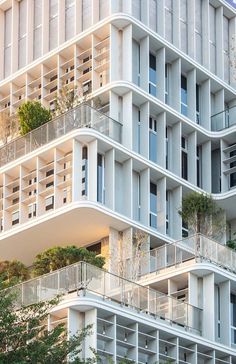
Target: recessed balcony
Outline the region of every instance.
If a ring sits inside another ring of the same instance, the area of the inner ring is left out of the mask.
[[[236,106],[234,106],[229,108],[228,108],[218,113],[211,116],[211,130],[214,131],[220,131],[231,127],[235,125],[236,125]]]

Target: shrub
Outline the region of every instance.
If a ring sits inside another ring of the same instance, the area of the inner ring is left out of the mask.
[[[55,247],[47,250],[37,255],[33,263],[33,272],[34,276],[38,276],[47,273],[51,272],[77,262],[80,261],[84,261],[96,266],[102,268],[105,262],[105,258],[100,256],[96,256],[96,253],[88,251],[86,248],[79,248],[75,246],[68,246],[64,247]]]
[[[20,126],[20,135],[24,135],[33,130],[48,122],[51,118],[51,114],[49,110],[42,106],[40,102],[36,101],[27,101],[20,106],[17,111],[17,114],[19,118]]]

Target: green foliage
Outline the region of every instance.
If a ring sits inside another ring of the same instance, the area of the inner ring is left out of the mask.
[[[18,296],[9,290],[0,290],[0,320],[1,324],[0,337],[0,364],[43,364],[68,363],[68,354],[73,364],[93,364],[97,363],[97,358],[92,354],[92,359],[84,360],[78,358],[85,337],[91,333],[91,326],[87,327],[79,333],[67,340],[68,332],[63,324],[59,324],[48,331],[47,326],[47,320],[49,312],[59,301],[55,300],[49,302],[36,304],[15,310],[15,302]]]
[[[88,251],[86,248],[79,248],[75,246],[68,246],[64,247],[55,247],[47,250],[37,255],[33,263],[33,270],[34,276],[38,276],[64,267],[79,261],[84,261],[96,266],[102,268],[105,263],[105,258],[100,256],[96,256],[96,253]]]
[[[236,251],[236,240],[229,240],[226,242],[226,246]]]
[[[210,195],[196,192],[192,192],[185,196],[182,201],[182,206],[179,213],[182,218],[184,223],[188,225],[189,230],[194,233],[201,233],[204,235],[212,237],[213,236],[215,237],[219,235],[221,236],[226,229],[226,225],[225,221],[223,217],[223,210],[217,206],[217,205]]]
[[[17,116],[18,114],[20,125],[20,132],[21,136],[26,134],[32,130],[37,128],[46,123],[51,119],[51,115],[50,110],[49,110],[42,106],[40,102],[36,101],[27,101],[20,106],[17,111]]]
[[[0,280],[5,287],[10,286],[23,281],[29,278],[29,272],[27,268],[24,264],[19,261],[15,260],[9,261],[5,260],[7,261],[0,261]]]

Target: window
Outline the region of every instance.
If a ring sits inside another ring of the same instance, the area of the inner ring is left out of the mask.
[[[183,137],[182,138],[181,146],[182,148],[182,179],[183,177],[186,181],[188,178],[188,156],[187,143],[187,139]]]
[[[13,226],[19,223],[19,211],[16,211],[12,213],[12,226]]]
[[[28,205],[28,218],[30,219],[34,217],[36,217],[36,203]]]
[[[181,75],[181,113],[186,116],[187,116],[188,105],[187,104],[187,78],[185,76]]]
[[[202,0],[195,0],[195,48],[196,50],[195,57],[197,61],[197,62],[202,63]]]
[[[156,32],[157,30],[157,0],[149,0],[149,25],[152,30]]]
[[[169,153],[170,155],[169,150],[169,129],[170,128],[166,127],[166,169],[170,168],[169,167]]]
[[[221,336],[221,329],[220,331],[221,327],[220,328],[221,324],[221,312],[220,295],[220,288],[217,284],[217,306],[216,304],[217,312],[217,335],[219,339]]]
[[[49,3],[49,49],[51,50],[58,46],[58,0],[50,0]]]
[[[232,344],[236,344],[236,296],[235,294],[231,294],[231,340]]]
[[[45,210],[48,211],[54,208],[54,196],[50,196],[46,198],[45,201]]]
[[[3,218],[0,218],[0,232],[4,231],[3,230]]]
[[[65,39],[67,40],[71,38],[75,35],[75,0],[65,0]]]
[[[34,40],[33,44],[34,48],[34,59],[36,59],[42,55],[42,0],[34,0]]]
[[[202,187],[202,148],[201,146],[197,146],[197,185],[198,187]]]
[[[18,68],[20,68],[26,65],[26,51],[27,31],[27,0],[21,0],[19,4],[19,16],[18,35]]]
[[[12,9],[8,9],[10,10],[5,11],[4,16],[4,20],[5,24],[4,29],[4,77],[6,77],[10,75],[11,71],[11,45],[12,25]]]
[[[88,188],[88,183],[87,179],[88,173],[88,168],[87,151],[87,147],[83,147],[82,152],[82,196],[87,196]]]
[[[150,226],[154,228],[157,228],[157,188],[156,184],[155,184],[151,182],[150,185]]]
[[[96,255],[102,254],[101,253],[101,242],[97,242],[99,243],[96,243],[85,248],[88,250],[88,251],[96,253]]]
[[[105,192],[104,185],[104,156],[100,154],[98,154],[97,159],[97,201],[101,203],[104,203],[105,199],[104,197]]]
[[[165,37],[167,41],[172,42],[173,42],[173,0],[165,0]]]
[[[149,120],[149,159],[154,162],[157,162],[157,122],[154,118],[150,117]]]
[[[154,55],[150,54],[149,57],[149,93],[154,96],[156,96],[156,82],[157,84],[156,75],[156,57]]]
[[[236,172],[232,173],[230,173],[230,188],[235,187],[236,185]],[[230,169],[236,167],[236,161],[232,162],[230,164]],[[236,150],[235,150],[231,152],[230,153],[230,158],[234,156],[236,156]]]
[[[215,63],[216,59],[216,18],[215,9],[211,4],[209,7],[209,11],[210,29],[210,37],[209,41],[210,45],[210,71],[214,73],[216,72],[216,67]]]
[[[196,85],[196,123],[199,124],[200,124],[200,87],[197,83]]]
[[[187,40],[188,36],[187,17],[187,0],[181,0],[180,3],[180,27],[181,33],[181,49],[183,52],[187,53],[187,46],[188,48]]]

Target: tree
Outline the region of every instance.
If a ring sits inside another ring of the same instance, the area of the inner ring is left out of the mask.
[[[80,261],[84,261],[94,265],[100,268],[102,268],[105,263],[105,258],[96,255],[96,253],[88,251],[86,248],[79,248],[75,246],[67,246],[65,247],[57,247],[51,248],[37,255],[33,263],[33,272],[35,276],[36,276],[51,272],[77,262]]]
[[[19,118],[20,126],[20,135],[24,135],[33,130],[37,128],[51,120],[51,115],[50,110],[49,110],[42,106],[40,102],[36,101],[27,101],[20,106],[17,111],[17,114]]]
[[[210,195],[202,193],[192,192],[183,198],[182,202],[182,206],[178,212],[182,218],[184,223],[188,226],[189,230],[194,234],[200,233],[206,236],[211,237],[221,237],[225,231],[226,225],[222,209],[218,207],[216,203]]]
[[[16,310],[15,302],[17,298],[16,294],[9,290],[0,290],[0,321],[1,325],[0,334],[0,363],[3,364],[43,364],[68,363],[68,354],[73,364],[88,364],[97,363],[96,355],[91,355],[92,359],[84,360],[80,359],[79,357],[84,339],[91,333],[92,327],[90,326],[68,339],[68,333],[63,324],[60,324],[49,330],[48,331],[47,321],[50,310],[58,303],[58,299],[53,301],[36,304],[29,306],[20,308]]]
[[[19,261],[15,260],[10,261],[6,260],[7,261],[0,261],[0,281],[2,282],[3,286],[10,286],[12,285],[23,281],[29,279],[29,272],[27,268],[24,264]]]
[[[55,116],[59,116],[64,113],[74,108],[88,99],[88,97],[84,96],[78,92],[78,86],[73,89],[71,89],[68,85],[64,85],[63,87],[59,89],[59,93],[56,97],[54,104],[55,109],[54,114]]]
[[[9,112],[3,111],[1,112],[0,113],[0,145],[4,145],[15,137],[19,134],[19,122],[17,117],[14,113],[14,115],[10,115]]]

